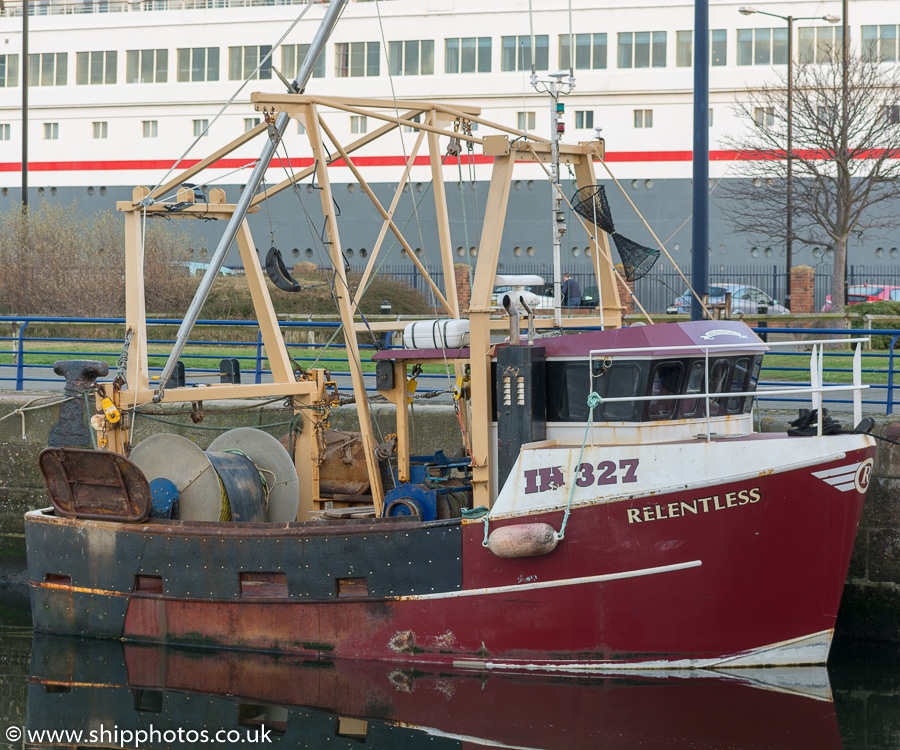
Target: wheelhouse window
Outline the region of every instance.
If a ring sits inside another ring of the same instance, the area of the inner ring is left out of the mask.
[[[704,392],[704,383],[705,361],[697,361],[691,364],[687,380],[685,391],[686,394],[699,394]],[[682,418],[696,418],[705,416],[705,398],[694,397],[682,399],[679,409],[679,413]]]
[[[710,366],[708,389],[709,393],[721,393],[725,391],[729,382],[728,377],[730,366],[728,359],[718,359]],[[717,416],[720,411],[722,403],[721,399],[717,397],[710,397],[710,416]]]
[[[678,404],[678,399],[665,399],[656,397],[679,395],[683,369],[683,363],[679,361],[669,361],[656,364],[650,379],[650,396],[655,398],[647,403],[647,418],[651,420],[670,419],[675,412]]]
[[[732,393],[739,393],[747,390],[747,385],[750,368],[750,357],[741,357],[736,360],[731,375],[731,380],[729,390]],[[727,413],[741,413],[744,402],[747,397],[733,397],[728,399],[727,406]]]
[[[635,364],[617,364],[612,366],[601,376],[594,380],[595,391],[603,398],[626,398],[638,395],[642,380],[642,368]],[[601,412],[602,418],[608,421],[632,421],[636,418],[637,402],[624,401],[601,404]],[[587,407],[585,407],[585,420],[587,415]]]

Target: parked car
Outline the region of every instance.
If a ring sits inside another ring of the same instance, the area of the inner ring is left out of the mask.
[[[882,300],[900,301],[900,286],[880,285],[865,284],[867,285],[861,285],[851,286],[847,288],[847,298],[848,304],[857,304]],[[822,308],[821,312],[830,312],[832,308],[832,299],[831,295],[827,295],[825,304]]]
[[[771,314],[787,314],[788,310],[763,291],[755,287],[738,284],[722,284],[709,286],[709,303],[713,305],[724,304],[726,293],[730,292],[732,296],[732,314],[740,313],[753,315],[762,313]],[[689,314],[694,297],[691,291],[687,291],[667,307],[667,313],[672,314],[685,313]]]

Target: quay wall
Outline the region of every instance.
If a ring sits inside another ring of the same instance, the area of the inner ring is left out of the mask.
[[[879,441],[874,471],[844,591],[839,627],[843,637],[900,643],[900,446]],[[48,505],[37,461],[38,453],[47,445],[49,431],[58,418],[59,406],[26,411],[24,421],[16,410],[29,404],[35,395],[0,395],[0,588],[21,587],[24,581],[24,546],[23,515],[26,510]],[[238,411],[233,403],[226,407],[208,403],[202,423],[194,426],[183,406],[161,406],[153,419],[141,416],[134,427],[134,442],[161,432],[172,432],[192,439],[203,449],[224,430],[242,426],[260,427],[279,437],[287,432],[288,413],[278,403],[262,409]],[[416,404],[412,421],[414,451],[424,451],[425,445],[416,445],[416,437],[428,436],[428,446],[442,448],[451,457],[461,448],[457,418],[452,407]],[[797,413],[784,411],[763,411],[759,422],[764,432],[783,432]],[[332,411],[331,428],[358,430],[357,413],[350,405]],[[900,442],[900,418],[881,417],[874,433]],[[377,429],[384,436],[395,431],[392,409],[373,407]],[[846,425],[852,421],[847,415],[832,414],[839,421]]]

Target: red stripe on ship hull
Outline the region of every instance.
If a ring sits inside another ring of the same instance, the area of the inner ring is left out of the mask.
[[[174,168],[176,160],[155,160],[48,161],[29,162],[29,171],[40,172],[72,172],[166,170]],[[691,150],[674,150],[670,151],[630,151],[608,152],[605,160],[612,163],[659,162],[657,163],[692,162],[693,155]],[[710,161],[727,161],[738,160],[761,161],[784,158],[784,154],[780,152],[720,150],[710,152]],[[357,156],[351,157],[355,165],[362,167],[404,167],[407,161],[401,156]],[[230,158],[218,161],[211,168],[229,170],[253,166],[255,160]],[[313,158],[294,158],[289,160],[291,168],[306,168],[313,164]],[[0,172],[21,172],[21,162],[0,163]],[[474,155],[474,164],[493,164],[493,156]],[[811,152],[796,152],[803,158],[828,159],[827,155]],[[430,166],[429,156],[418,156],[415,161],[415,166]],[[179,164],[179,168],[186,169],[198,163],[200,159],[186,159]],[[878,158],[876,151],[859,154],[859,158]],[[444,166],[455,166],[458,160],[449,156],[444,162]],[[343,160],[339,159],[329,165],[335,167],[347,167]],[[277,160],[270,163],[270,168],[282,168],[282,162]],[[462,165],[470,164],[468,157],[462,157]]]
[[[123,635],[127,638],[195,642],[264,649],[325,653],[333,656],[444,663],[462,659],[520,664],[574,661],[634,663],[662,658],[717,658],[832,629],[865,496],[855,491],[841,492],[812,476],[811,471],[858,462],[874,454],[874,448],[854,452],[837,462],[718,487],[575,509],[570,517],[565,540],[548,556],[502,561],[482,547],[483,525],[474,522],[463,529],[463,589],[498,587],[608,574],[701,560],[702,566],[633,578],[544,589],[495,593],[471,598],[406,599],[383,602],[337,601],[303,603],[175,600],[156,597],[130,599]],[[716,494],[723,509],[710,500],[708,512],[637,523],[628,521],[627,509],[692,501]],[[725,507],[727,493],[753,488],[760,492],[759,502]],[[507,522],[547,521],[559,528],[561,512]]]

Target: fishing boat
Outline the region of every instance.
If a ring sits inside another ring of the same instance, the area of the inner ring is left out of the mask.
[[[25,515],[34,627],[37,631],[158,643],[192,644],[480,670],[578,670],[772,666],[825,663],[873,462],[874,441],[864,430],[834,430],[823,416],[822,397],[840,390],[851,393],[855,424],[862,423],[860,339],[843,340],[856,346],[852,384],[823,384],[821,341],[811,341],[811,386],[787,386],[778,392],[810,399],[812,411],[799,435],[755,432],[752,411],[763,354],[771,347],[741,321],[721,319],[623,326],[623,303],[630,282],[660,255],[617,234],[593,165],[605,164],[603,140],[563,143],[565,73],[543,82],[551,103],[551,138],[545,139],[484,119],[477,107],[426,101],[328,97],[302,93],[316,57],[311,53],[288,93],[251,95],[266,124],[263,153],[238,203],[228,204],[219,190],[200,196],[191,183],[202,170],[228,154],[224,148],[153,189],[141,187],[116,207],[126,215],[127,348],[110,392],[99,388],[91,423],[102,450],[56,444],[40,456],[52,507]],[[337,434],[327,426],[335,401],[325,369],[300,369],[292,362],[273,311],[265,275],[281,288],[298,287],[274,244],[261,264],[245,215],[310,176],[325,225],[323,238],[350,363],[359,435]],[[598,306],[588,315],[563,315],[560,278],[554,279],[555,310],[543,316],[524,294],[505,293],[499,310],[491,298],[516,163],[540,164],[554,188],[551,221],[555,261],[566,229],[586,233],[599,292]],[[149,376],[142,254],[143,225],[160,217],[217,218],[228,223],[157,385]],[[179,382],[177,360],[233,239],[239,247],[274,382],[261,385],[232,382],[195,387]],[[432,281],[393,220],[394,207],[380,204],[354,160],[354,152],[401,127],[418,132],[395,202],[423,143],[427,144],[445,285]],[[223,434],[204,450],[177,435],[158,435],[132,446],[128,425],[154,404],[187,404],[201,418],[203,401],[286,398],[293,425],[285,440],[245,427]],[[458,154],[469,143],[493,163],[490,188],[466,315],[456,288],[442,160]],[[393,233],[426,278],[440,315],[407,325],[369,322],[355,311],[387,233]],[[426,366],[443,368],[450,378],[465,451],[458,457],[412,454],[409,399],[416,373]],[[350,289],[327,165],[337,159],[347,165],[383,220],[361,283]],[[377,440],[357,336],[371,337],[402,326],[402,347],[382,348],[373,355],[377,393],[394,407],[396,436]],[[283,158],[281,135],[294,120],[309,136],[315,164],[257,193],[265,168]],[[379,119],[382,127],[344,146],[321,113],[328,109]],[[103,362],[59,365],[82,391],[106,373]],[[558,165],[569,164],[579,184],[576,196],[562,195]],[[334,1],[311,48],[322,45],[341,8]],[[624,261],[613,262],[611,240]]]
[[[139,644],[38,635],[33,640],[26,731],[30,745],[60,745],[67,739],[81,747],[189,748],[206,741],[258,743],[276,747],[329,747],[422,748],[517,747],[537,750],[642,747],[671,745],[686,746],[840,750],[842,744],[826,668],[748,670],[714,673],[701,670],[568,677],[545,675],[510,675],[412,669],[376,662],[310,661],[302,657]]]

